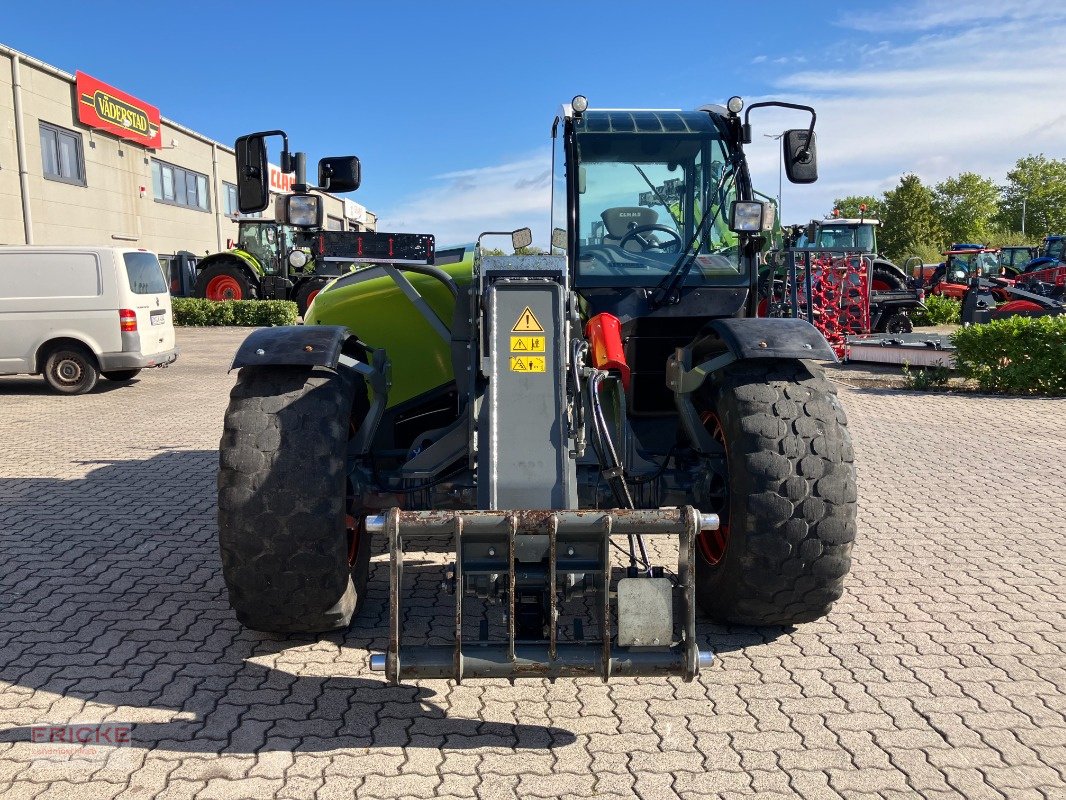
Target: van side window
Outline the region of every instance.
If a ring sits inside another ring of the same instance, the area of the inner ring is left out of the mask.
[[[40,122],[40,138],[43,174],[46,179],[69,183],[82,186],[86,186],[83,148],[81,134],[44,122]]]

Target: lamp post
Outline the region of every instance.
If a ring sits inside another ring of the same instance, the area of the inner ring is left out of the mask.
[[[778,134],[764,134],[764,137],[774,139],[780,142],[779,153],[779,182],[777,199],[778,205],[777,213],[779,219],[783,219],[782,206],[782,174],[784,157],[783,144],[783,139],[785,132]]]

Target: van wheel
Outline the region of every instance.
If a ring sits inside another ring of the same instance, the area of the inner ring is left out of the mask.
[[[141,369],[136,369],[107,371],[102,373],[103,377],[111,381],[120,382],[124,382],[134,379],[141,371]]]
[[[43,374],[46,381],[56,392],[71,395],[88,393],[97,383],[99,375],[95,360],[87,350],[70,346],[62,346],[52,351],[46,359]]]

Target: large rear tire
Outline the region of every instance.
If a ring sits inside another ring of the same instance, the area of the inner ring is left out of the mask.
[[[807,622],[825,615],[842,593],[856,531],[856,483],[852,447],[843,410],[832,386],[818,370],[805,362],[769,359],[737,362],[709,379],[698,399],[709,431],[725,446],[726,497],[719,511],[723,529],[701,534],[696,549],[696,598],[703,611],[716,620],[735,624],[784,626]]]
[[[899,291],[907,288],[907,279],[905,273],[898,267],[890,262],[880,261],[875,261],[872,266],[872,280],[871,287],[872,291]]]
[[[346,628],[363,603],[369,573],[370,535],[357,527],[361,516],[349,497],[346,469],[346,443],[367,412],[366,387],[358,377],[321,368],[295,367],[245,367],[240,371],[225,418],[218,479],[219,539],[223,570],[231,604],[240,622],[251,629],[284,633],[315,633]]]
[[[197,297],[216,301],[233,300],[253,300],[258,298],[258,287],[237,263],[225,262],[207,267],[200,272],[197,278],[195,293]]]

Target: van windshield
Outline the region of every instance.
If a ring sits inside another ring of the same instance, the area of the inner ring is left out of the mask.
[[[137,294],[160,294],[168,292],[168,287],[159,262],[155,255],[149,252],[127,252],[123,254],[130,290]]]

